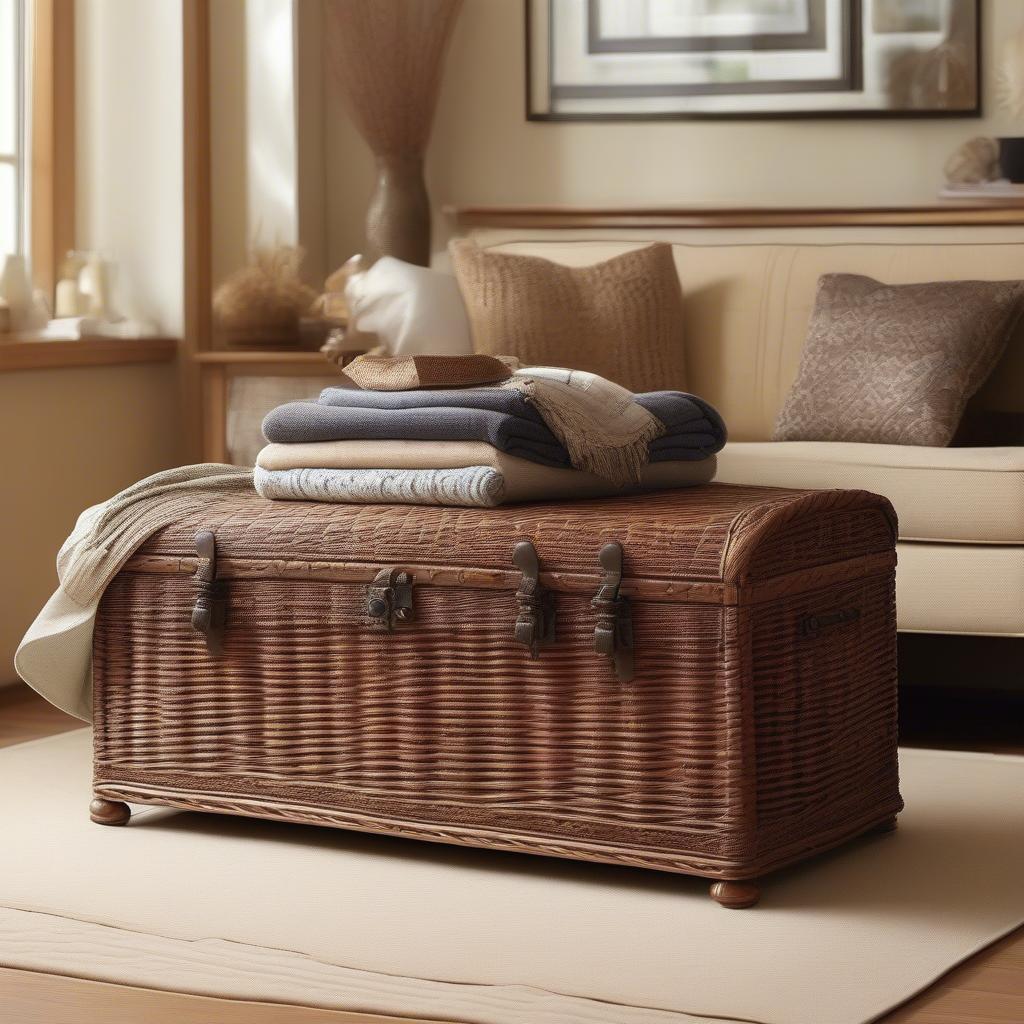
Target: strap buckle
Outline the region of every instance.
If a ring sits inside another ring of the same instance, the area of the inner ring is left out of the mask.
[[[203,634],[209,654],[216,658],[223,653],[223,636],[227,615],[226,587],[224,581],[217,578],[217,559],[215,535],[209,531],[201,531],[194,536],[198,559],[198,565],[193,579],[198,589],[197,597],[192,611],[191,622],[194,629]]]
[[[522,574],[516,596],[518,611],[515,626],[515,641],[529,650],[531,659],[539,658],[540,647],[551,645],[555,639],[555,622],[556,614],[554,594],[542,586],[539,580],[539,559],[534,545],[528,541],[520,541],[513,549],[513,562]]]
[[[619,542],[611,542],[603,546],[599,554],[599,562],[604,571],[604,577],[591,603],[597,612],[594,636],[594,645],[597,653],[610,657],[617,677],[620,681],[627,682],[632,680],[635,674],[631,604],[628,598],[620,595],[622,576],[623,552]]]

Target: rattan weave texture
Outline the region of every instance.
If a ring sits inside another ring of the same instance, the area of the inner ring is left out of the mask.
[[[107,589],[95,633],[96,792],[102,796],[336,825],[431,839],[656,867],[722,878],[751,878],[824,849],[886,820],[900,809],[896,760],[894,522],[887,501],[861,492],[800,492],[713,486],[655,496],[480,511],[370,507],[279,506],[263,501],[214,502],[200,522],[177,524],[157,535]],[[637,676],[623,684],[594,646],[595,613],[588,596],[569,587],[557,594],[557,641],[534,660],[514,642],[515,596],[499,579],[492,587],[417,584],[414,621],[388,633],[366,625],[366,585],[329,579],[274,579],[272,566],[283,559],[404,566],[407,562],[509,569],[512,544],[531,539],[547,568],[599,578],[596,553],[608,539],[622,543],[631,581],[676,580],[678,592],[632,603]],[[178,567],[198,529],[214,529],[219,552],[253,574],[227,578],[228,617],[223,656],[214,659],[190,624],[195,585]],[[688,601],[685,582],[704,581],[701,601]],[[856,613],[831,624],[829,614],[853,609]],[[763,581],[788,580],[771,595]]]

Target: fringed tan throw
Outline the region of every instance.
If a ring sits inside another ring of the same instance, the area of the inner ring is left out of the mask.
[[[503,386],[520,390],[534,404],[551,430],[567,449],[574,468],[587,471],[621,486],[636,484],[649,460],[648,443],[666,433],[665,425],[646,409],[634,402],[634,394],[613,382],[589,372],[548,367],[529,367],[516,372]]]

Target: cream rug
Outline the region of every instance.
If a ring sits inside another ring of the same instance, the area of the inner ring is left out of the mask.
[[[905,750],[901,756],[906,809],[896,834],[871,838],[767,880],[762,906],[742,913],[722,910],[706,897],[706,882],[678,876],[428,845],[307,827],[146,808],[123,830],[89,823],[90,734],[85,730],[0,750],[0,798],[5,824],[0,842],[0,965],[212,995],[482,1024],[719,1024],[861,1024],[872,1020],[1024,921],[1024,758]]]

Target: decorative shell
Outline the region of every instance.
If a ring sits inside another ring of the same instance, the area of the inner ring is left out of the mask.
[[[996,140],[988,137],[974,137],[957,148],[946,162],[944,169],[947,181],[951,184],[973,184],[996,180],[1000,177],[999,164],[999,147]]]

